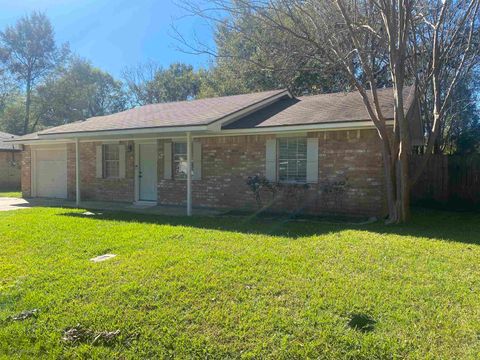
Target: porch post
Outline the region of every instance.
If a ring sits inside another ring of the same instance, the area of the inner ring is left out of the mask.
[[[192,214],[192,198],[191,183],[192,177],[191,170],[191,161],[192,163],[191,154],[192,150],[191,137],[191,133],[187,131],[187,216],[191,216]]]
[[[77,137],[75,140],[76,156],[75,161],[75,165],[76,173],[75,171],[76,177],[76,206],[80,205],[81,198],[80,195],[80,163],[79,144],[79,140]]]

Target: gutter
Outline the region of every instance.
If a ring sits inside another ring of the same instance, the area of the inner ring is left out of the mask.
[[[110,130],[97,130],[93,131],[71,132],[67,132],[52,134],[39,134],[39,139],[64,139],[77,138],[96,136],[107,136],[126,135],[133,134],[131,135],[142,134],[150,134],[160,130],[165,133],[172,132],[204,131],[208,130],[207,129],[207,125],[198,125],[190,126],[187,125],[183,126],[178,126],[156,127],[134,128],[130,129]]]

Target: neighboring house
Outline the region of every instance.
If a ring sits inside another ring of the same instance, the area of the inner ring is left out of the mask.
[[[0,132],[0,190],[16,190],[20,189],[20,185],[21,173],[20,169],[21,159],[21,150],[19,145],[14,145],[5,141],[14,139],[16,137],[11,134]]]
[[[341,93],[293,98],[286,89],[249,94],[171,103],[147,105],[111,115],[97,117],[49,129],[22,137],[15,142],[24,144],[22,171],[22,190],[25,197],[52,197],[72,199],[155,203],[167,205],[186,205],[190,213],[191,206],[230,209],[251,209],[257,206],[254,196],[246,183],[249,176],[259,175],[284,185],[271,209],[280,211],[299,207],[310,213],[337,213],[382,215],[385,211],[384,178],[382,167],[381,142],[358,93]],[[422,132],[414,89],[406,88],[405,93],[407,111],[415,144],[422,144]],[[382,112],[388,124],[393,125],[393,95],[391,89],[379,90]],[[263,197],[267,202],[270,196],[267,192]]]

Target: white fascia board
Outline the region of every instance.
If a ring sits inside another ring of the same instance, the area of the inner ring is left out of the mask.
[[[160,137],[162,133],[179,133],[203,131],[207,131],[207,125],[198,125],[194,126],[188,126],[166,127],[147,128],[135,129],[111,130],[101,131],[79,132],[66,133],[50,134],[39,134],[39,138],[44,139],[68,139],[92,137],[97,137],[124,136],[128,136],[144,134],[158,134]]]
[[[243,109],[213,122],[208,125],[208,130],[216,132],[223,132],[222,127],[223,126],[233,122],[252,113],[261,109],[273,103],[286,96],[292,98],[291,94],[287,89],[277,94],[268,98],[258,102]]]
[[[19,140],[11,143],[22,145],[33,145],[54,144],[60,144],[73,143],[76,141],[73,139],[68,139],[70,140],[64,139],[45,140],[35,139],[32,139],[28,140]]]

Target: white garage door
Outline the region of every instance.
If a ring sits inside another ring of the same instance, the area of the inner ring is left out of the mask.
[[[47,150],[36,150],[36,197],[65,198],[67,197],[67,158],[65,149],[51,149]]]

